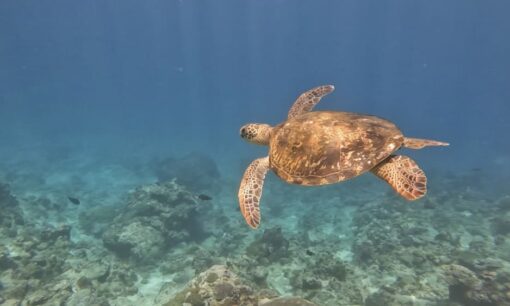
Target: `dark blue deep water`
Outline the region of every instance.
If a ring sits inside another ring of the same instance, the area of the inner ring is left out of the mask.
[[[164,1],[33,1],[0,0],[0,305],[436,305],[510,305],[510,23],[510,1],[442,1],[293,1],[289,0],[205,1],[192,0]],[[271,172],[266,177],[261,205],[262,225],[256,230],[249,229],[239,211],[237,195],[240,180],[250,161],[268,155],[267,147],[250,144],[239,137],[240,126],[251,122],[275,125],[285,120],[292,104],[301,93],[323,84],[335,84],[335,91],[323,99],[314,109],[372,114],[394,122],[406,136],[447,141],[451,146],[400,151],[414,159],[428,176],[428,194],[416,202],[407,202],[370,173],[344,183],[310,188],[288,185]]]

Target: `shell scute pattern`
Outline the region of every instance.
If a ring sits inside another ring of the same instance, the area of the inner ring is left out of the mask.
[[[354,177],[371,169],[399,148],[402,144],[404,139],[401,132],[393,123],[377,117],[343,112],[309,112],[288,120],[275,128],[270,139],[270,149],[269,154],[271,167],[279,177],[290,183],[305,185],[321,185],[334,183]]]

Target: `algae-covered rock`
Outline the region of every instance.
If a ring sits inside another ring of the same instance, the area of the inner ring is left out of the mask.
[[[213,159],[205,154],[195,152],[187,155],[181,158],[168,158],[158,162],[155,165],[155,170],[158,181],[163,182],[175,179],[178,183],[195,192],[212,191],[217,191],[220,185],[219,183],[220,173],[216,164]]]
[[[21,225],[24,224],[23,216],[17,200],[10,192],[8,185],[0,183],[0,227],[9,228],[11,229],[17,225]]]
[[[97,297],[96,293],[90,289],[86,289],[82,290],[79,290],[73,293],[66,302],[65,306],[88,306],[92,305],[97,306],[108,306],[110,305],[106,299]]]
[[[320,289],[322,288],[322,284],[320,280],[316,275],[308,271],[301,271],[295,270],[297,271],[294,271],[291,278],[290,277],[290,282],[291,286],[295,289],[303,290],[307,291],[308,290],[315,290]]]
[[[121,257],[133,259],[137,262],[151,262],[161,257],[166,249],[182,241],[201,239],[203,235],[200,224],[197,219],[198,204],[195,196],[184,188],[173,181],[164,183],[142,186],[130,194],[127,205],[119,216],[115,218],[113,222],[103,234],[103,242],[105,246]]]
[[[233,294],[234,290],[234,286],[231,283],[225,282],[221,283],[216,283],[216,284],[213,289],[213,295],[216,300],[223,300],[229,297]]]
[[[472,288],[480,286],[481,282],[478,278],[474,272],[463,266],[454,264],[449,264],[451,265],[446,265],[442,266],[443,274],[448,284],[453,285],[462,285],[469,288]]]
[[[254,291],[248,286],[244,285],[242,280],[240,279],[226,267],[221,265],[216,265],[197,276],[182,290],[176,294],[168,297],[168,292],[172,292],[165,287],[174,286],[174,284],[170,283],[164,286],[155,300],[155,305],[174,306],[180,306],[188,304],[195,306],[233,306],[237,305],[254,306],[258,305],[258,299]]]
[[[313,290],[322,288],[322,284],[320,280],[312,276],[307,276],[309,277],[304,277],[302,280],[302,288],[305,290]]]
[[[505,212],[510,211],[510,196],[508,195],[506,195],[498,200],[497,205],[497,206],[500,210]]]
[[[313,267],[314,274],[318,275],[323,278],[332,278],[336,280],[341,282],[345,281],[349,272],[348,268],[346,263],[334,257],[334,255],[325,251],[324,253],[318,254]]]
[[[273,299],[267,302],[260,304],[260,306],[317,306],[317,305],[311,302],[301,298],[297,297],[282,297],[274,299]]]
[[[5,300],[0,300],[1,305],[4,306],[18,306],[22,303],[18,300],[12,299],[9,299]]]
[[[193,252],[193,258],[191,262],[191,267],[194,269],[195,273],[199,273],[204,271],[208,269],[209,267],[213,266],[216,260],[215,261],[215,256],[211,252],[206,249],[202,248],[197,248],[197,250]]]
[[[450,264],[452,265],[448,265],[442,266],[443,274],[445,279],[449,285],[449,296],[450,300],[464,303],[469,300],[469,296],[473,291],[473,290],[477,291],[481,288],[482,282],[475,273],[467,268],[460,265]]]
[[[371,294],[366,298],[365,302],[365,306],[396,306],[395,303],[395,299],[394,295],[384,290],[380,290]]]
[[[138,276],[128,265],[122,264],[114,264],[109,267],[106,275],[94,280],[91,280],[98,296],[113,298],[121,296],[132,296],[138,292],[139,280]],[[88,275],[87,271],[82,271],[83,275]]]
[[[112,222],[119,213],[118,207],[114,206],[97,205],[97,206],[89,208],[85,211],[80,212],[78,218],[78,224],[80,229],[87,233],[95,236],[100,237]]]
[[[492,226],[494,234],[497,235],[506,235],[510,234],[510,212],[506,212],[506,213],[501,215],[494,218]]]
[[[489,262],[479,262],[476,266],[479,270],[475,272],[459,265],[447,265],[442,267],[444,276],[449,286],[449,297],[451,301],[462,303],[464,305],[470,305],[497,306],[510,305],[510,279],[505,277],[508,272],[500,263]]]
[[[51,227],[45,228],[45,229],[41,231],[41,240],[46,242],[49,241],[57,241],[55,240],[60,239],[69,240],[70,238],[71,226],[67,225],[62,225],[60,226],[55,228]]]
[[[276,227],[265,230],[262,236],[258,239],[253,242],[247,247],[246,251],[247,255],[256,259],[264,264],[266,264],[288,258],[290,255],[289,246],[289,242],[284,236],[280,227]]]
[[[101,282],[105,281],[106,277],[107,278],[111,271],[111,264],[105,261],[92,261],[88,260],[83,266],[82,272],[81,274],[88,279],[93,280],[97,280]]]
[[[320,254],[315,254],[307,260],[301,269],[294,270],[291,274],[289,280],[294,292],[309,298],[316,295],[329,288],[348,288],[344,284],[349,273],[349,269],[346,263],[337,258],[331,252],[324,252]]]
[[[410,306],[414,305],[433,306],[439,305],[446,306],[456,306],[458,305],[446,304],[438,304],[434,302],[429,301],[420,299],[413,295],[412,296],[397,294],[393,288],[383,287],[378,291],[371,294],[366,298],[364,305],[367,306]]]
[[[23,301],[28,305],[64,305],[67,300],[72,294],[72,287],[70,282],[66,280],[61,281],[56,283],[50,283],[41,287],[37,290],[26,295]]]
[[[133,222],[123,227],[121,232],[107,231],[103,238],[104,245],[123,257],[127,257],[131,256],[140,261],[148,259],[156,258],[160,256],[165,245],[165,242],[161,232],[151,226],[145,225],[140,222]]]

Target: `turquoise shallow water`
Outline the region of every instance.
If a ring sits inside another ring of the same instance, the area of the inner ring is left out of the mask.
[[[508,3],[502,2],[334,1],[250,1],[238,2],[156,1],[148,3],[99,1],[15,2],[0,2],[0,305],[361,305],[368,306],[429,305],[439,306],[510,305],[510,158],[508,145],[510,82]],[[384,182],[369,173],[343,183],[317,187],[290,186],[270,171],[266,177],[261,205],[261,227],[255,231],[248,227],[239,210],[237,194],[243,172],[254,159],[267,156],[267,147],[249,144],[238,136],[241,125],[251,122],[276,125],[284,120],[294,100],[304,91],[322,84],[334,84],[337,89],[318,104],[315,110],[334,110],[376,115],[394,122],[408,136],[448,141],[451,146],[398,151],[413,158],[428,175],[428,195],[414,203],[403,200]]]

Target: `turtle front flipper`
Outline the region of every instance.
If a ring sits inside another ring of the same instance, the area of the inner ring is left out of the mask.
[[[330,93],[334,90],[334,85],[324,85],[312,89],[300,95],[294,103],[290,110],[288,114],[288,119],[290,119],[301,114],[311,111],[316,104],[320,101],[322,97]]]
[[[249,226],[256,229],[260,223],[260,211],[259,204],[262,193],[265,176],[269,168],[269,157],[263,157],[255,160],[249,165],[244,174],[239,189],[238,196],[241,212]]]
[[[401,155],[392,155],[371,170],[375,175],[384,180],[399,194],[406,199],[411,201],[416,200],[424,196],[427,190],[427,179],[424,172],[419,167],[411,158]]]

